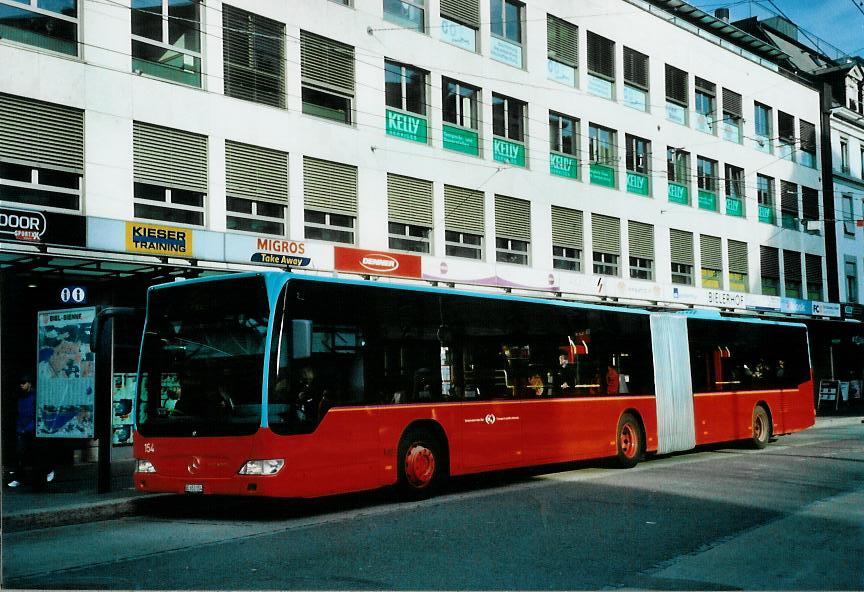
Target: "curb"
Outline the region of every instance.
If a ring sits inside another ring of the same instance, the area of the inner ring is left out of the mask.
[[[160,505],[164,499],[172,496],[172,494],[152,494],[145,497],[139,497],[97,502],[86,505],[70,506],[54,508],[3,516],[2,521],[2,532],[15,532],[101,521],[136,515],[154,509]]]

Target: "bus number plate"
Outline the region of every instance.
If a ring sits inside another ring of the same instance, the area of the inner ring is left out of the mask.
[[[203,484],[185,484],[185,493],[203,493]]]

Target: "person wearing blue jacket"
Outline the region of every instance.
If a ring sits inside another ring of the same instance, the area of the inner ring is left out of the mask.
[[[16,428],[16,443],[15,468],[8,486],[12,488],[19,487],[23,482],[27,464],[33,465],[33,482],[41,485],[42,473],[39,469],[40,464],[36,458],[35,437],[36,391],[33,384],[33,379],[28,375],[23,375],[19,382]],[[52,470],[43,476],[49,482],[54,479],[54,471]]]

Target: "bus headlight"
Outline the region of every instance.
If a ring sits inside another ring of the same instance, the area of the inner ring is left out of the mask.
[[[267,459],[265,460],[251,460],[246,462],[244,466],[240,469],[239,474],[244,475],[275,475],[281,470],[284,465],[284,459]]]
[[[149,460],[137,459],[136,462],[136,467],[135,471],[142,473],[155,473],[156,471],[155,467]]]

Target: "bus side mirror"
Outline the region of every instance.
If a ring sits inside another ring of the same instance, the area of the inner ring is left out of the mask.
[[[312,349],[312,320],[293,319],[292,324],[293,348],[292,355],[293,359],[302,359],[311,357]]]

